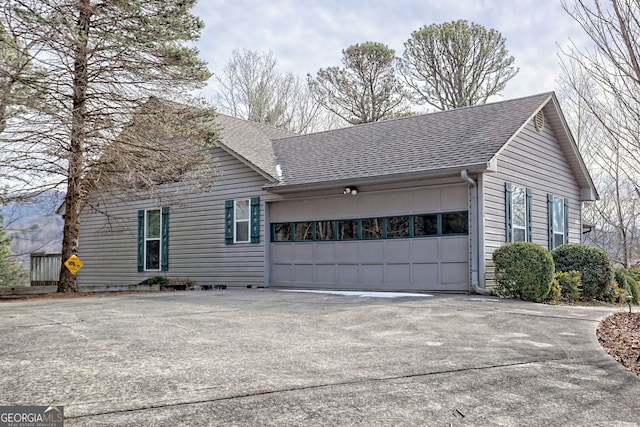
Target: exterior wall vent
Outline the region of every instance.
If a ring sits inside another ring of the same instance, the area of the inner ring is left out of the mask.
[[[544,115],[542,110],[541,110],[535,115],[534,120],[535,127],[538,132],[542,131],[544,127]]]

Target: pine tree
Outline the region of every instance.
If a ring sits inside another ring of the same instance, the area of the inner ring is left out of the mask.
[[[0,287],[10,287],[22,285],[26,282],[28,275],[27,271],[17,262],[10,249],[11,238],[7,236],[3,225],[4,218],[0,214]]]

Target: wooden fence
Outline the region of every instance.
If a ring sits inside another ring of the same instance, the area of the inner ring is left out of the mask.
[[[30,280],[31,286],[57,286],[61,267],[61,254],[55,253],[50,254],[44,253],[32,253],[30,257]]]

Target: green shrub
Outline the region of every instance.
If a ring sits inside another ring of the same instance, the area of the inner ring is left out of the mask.
[[[556,271],[554,278],[554,283],[557,283],[560,290],[560,298],[564,301],[568,301],[570,302],[579,300],[581,296],[581,275],[579,271],[572,270],[565,272]]]
[[[613,270],[612,261],[609,255],[603,249],[583,244],[573,243],[560,246],[552,251],[553,260],[557,271],[566,272],[573,270],[581,272],[582,291],[583,298],[594,299],[598,299],[602,298],[609,288],[613,281]]]
[[[554,273],[554,265],[553,260],[549,252],[538,244],[518,242],[507,244],[497,249],[493,254],[493,260],[495,265],[497,285],[496,290],[499,296],[514,297],[539,302],[544,300],[550,292]]]
[[[617,281],[613,281],[607,288],[601,298],[602,300],[613,303],[618,304],[626,303],[626,296],[630,294],[619,285]]]
[[[546,300],[549,301],[558,302],[561,298],[562,293],[562,289],[558,281],[554,278],[552,282],[549,294],[547,296]]]
[[[152,285],[156,284],[165,285],[169,283],[169,279],[163,276],[154,276],[146,279],[140,282],[139,285]]]
[[[614,277],[620,288],[624,289],[627,293],[627,294],[632,296],[632,301],[635,305],[640,303],[640,287],[638,284],[638,282],[630,272],[626,270],[621,268],[614,269]]]

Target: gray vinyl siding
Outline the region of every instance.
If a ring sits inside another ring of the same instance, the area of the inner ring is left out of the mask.
[[[265,232],[268,239],[268,229],[265,225],[265,203],[278,197],[260,190],[268,180],[223,150],[215,149],[215,155],[218,165],[216,183],[206,193],[181,184],[170,185],[161,194],[160,199],[143,200],[126,203],[113,203],[98,208],[108,213],[108,217],[87,207],[83,209],[79,251],[84,267],[78,274],[79,286],[99,286],[136,284],[148,277],[159,275],[174,279],[189,279],[203,285],[224,284],[230,286],[263,285],[265,281]],[[159,208],[163,206],[169,206],[169,268],[167,272],[137,271],[137,213],[139,209]],[[243,243],[227,245],[224,237],[225,199],[245,199],[260,196],[260,243]]]
[[[569,243],[581,242],[581,208],[580,191],[574,175],[550,126],[547,123],[541,133],[537,131],[533,123],[528,123],[525,127],[498,156],[498,172],[485,174],[484,178],[485,244],[486,277],[488,285],[492,285],[494,280],[492,265],[492,255],[494,250],[505,243],[505,182],[528,188],[533,191],[532,206],[532,241],[546,248],[548,247],[548,221],[547,194],[569,199]]]

